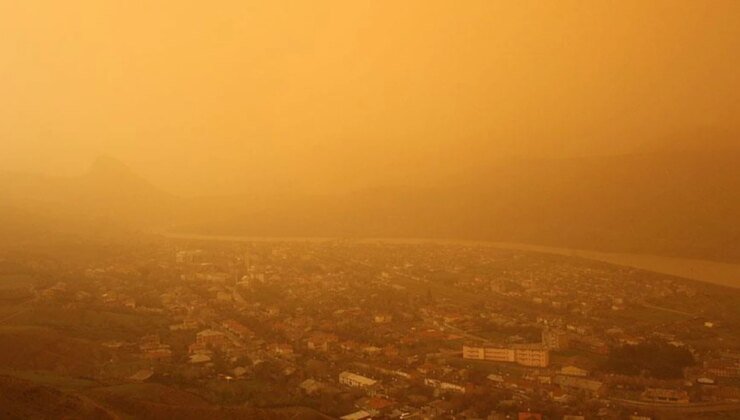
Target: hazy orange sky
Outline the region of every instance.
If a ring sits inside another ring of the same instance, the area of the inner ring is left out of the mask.
[[[275,1],[21,0],[0,3],[0,170],[79,174],[100,153],[117,157],[158,185],[181,194],[222,193],[249,190],[339,190],[378,184],[420,184],[463,167],[480,165],[505,156],[568,156],[647,150],[669,138],[706,126],[737,133],[740,116],[740,1],[621,0],[617,1],[429,1]]]

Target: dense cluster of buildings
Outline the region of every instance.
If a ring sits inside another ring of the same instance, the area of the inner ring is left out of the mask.
[[[328,241],[233,244],[171,242],[144,273],[119,260],[106,266],[84,268],[81,284],[55,284],[41,291],[41,304],[111,311],[150,320],[134,335],[102,340],[113,355],[100,375],[123,380],[154,381],[165,375],[171,383],[176,378],[188,389],[208,388],[211,396],[226,388],[230,399],[249,388],[240,403],[289,404],[309,406],[330,415],[354,419],[373,418],[588,418],[632,415],[653,418],[657,407],[702,404],[727,404],[740,390],[740,344],[730,336],[732,320],[723,319],[716,313],[694,312],[703,298],[690,283],[604,264],[482,247],[455,245],[403,245]],[[697,361],[679,381],[611,373],[602,367],[612,348],[656,339],[690,349]],[[257,398],[254,390],[282,390],[281,399],[266,391]]]

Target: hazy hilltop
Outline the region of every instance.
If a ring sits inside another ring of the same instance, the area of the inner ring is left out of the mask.
[[[123,163],[108,157],[99,157],[85,174],[77,177],[55,177],[31,174],[0,173],[0,215],[3,221],[0,225],[0,233],[10,237],[23,237],[54,234],[70,234],[85,235],[131,229],[158,227],[170,216],[176,199],[170,195],[157,189],[148,182],[135,174]]]
[[[740,208],[740,152],[731,149],[715,152],[665,152],[618,156],[559,159],[515,159],[461,173],[441,188],[384,187],[331,195],[241,196],[178,198],[162,192],[113,159],[99,158],[85,175],[75,178],[55,178],[26,175],[4,175],[0,180],[3,218],[2,233],[19,235],[61,231],[68,232],[104,228],[151,229],[204,234],[282,236],[423,237],[510,241],[601,250],[662,254],[734,261],[740,260],[740,227],[736,224]]]

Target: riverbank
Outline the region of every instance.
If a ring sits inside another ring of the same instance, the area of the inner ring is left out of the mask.
[[[326,237],[263,237],[161,233],[162,236],[173,239],[233,241],[246,242],[322,242],[336,240],[350,240],[360,242],[383,242],[404,244],[427,243],[490,246],[501,248],[546,253],[583,258],[646,270],[734,288],[740,288],[740,264],[725,263],[706,260],[669,257],[643,254],[615,253],[517,243],[484,241],[413,238],[354,238],[350,239]]]

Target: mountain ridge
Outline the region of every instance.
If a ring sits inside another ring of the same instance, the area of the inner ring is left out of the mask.
[[[15,214],[13,221],[33,214],[44,220],[32,232],[81,231],[87,229],[152,231],[161,230],[184,233],[256,236],[418,237],[506,241],[610,251],[646,253],[740,262],[740,230],[733,221],[740,212],[740,170],[740,152],[675,152],[564,159],[515,160],[470,171],[442,187],[375,187],[343,194],[262,196],[256,195],[182,198],[158,189],[117,160],[104,157],[97,160],[86,174],[75,178],[23,177],[15,183],[0,175],[0,213]]]

